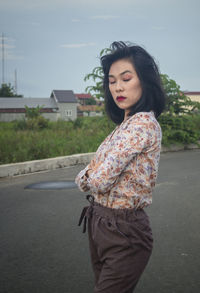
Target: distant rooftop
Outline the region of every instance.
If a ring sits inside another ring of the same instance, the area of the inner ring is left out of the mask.
[[[184,91],[184,94],[187,95],[187,94],[190,95],[200,95],[200,91]]]
[[[51,94],[51,97],[54,97],[56,101],[56,102],[61,103],[77,103],[77,100],[75,95],[74,94],[72,90],[53,90]]]
[[[11,97],[7,98],[0,98],[0,108],[3,109],[21,109],[26,107],[24,106],[28,106],[30,108],[34,108],[38,106],[42,107],[43,108],[58,108],[54,99],[46,98],[20,98],[22,97],[17,98],[13,97],[14,98]]]
[[[91,99],[92,98],[91,94],[87,93],[84,94],[84,93],[77,94],[76,92],[75,96],[79,99]]]

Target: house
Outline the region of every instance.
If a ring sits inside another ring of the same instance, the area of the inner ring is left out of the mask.
[[[87,93],[86,94],[80,93],[82,94],[75,94],[76,97],[80,105],[86,105],[87,100],[91,99],[92,98],[91,94]]]
[[[79,105],[78,108],[78,115],[79,117],[86,116],[94,117],[95,116],[103,116],[103,111],[102,107],[100,107],[96,105]]]
[[[200,91],[184,91],[183,93],[193,101],[195,101],[200,102]]]
[[[86,105],[87,105],[87,101],[91,99],[93,99],[96,103],[96,105],[101,106],[105,105],[104,104],[104,99],[100,98],[100,99],[97,98],[92,96],[92,95],[88,93],[84,94],[86,93],[76,93],[75,95],[77,99],[79,104],[83,106]]]
[[[56,121],[59,119],[66,120],[75,120],[77,117],[77,107],[78,103],[76,98],[72,90],[53,90],[51,94],[50,98],[18,98],[14,97],[8,98],[0,98],[0,121],[8,122],[10,121],[22,119],[25,117],[25,113],[26,111],[25,106],[28,106],[30,108],[35,108],[38,106],[42,108],[41,110],[42,116],[52,121]]]
[[[59,118],[63,120],[75,120],[77,117],[77,110],[78,102],[76,97],[72,90],[53,90],[51,94],[51,98],[54,99],[57,104],[59,113]]]
[[[77,94],[77,93],[75,94],[79,104],[78,105],[78,117],[85,116],[102,116],[103,114],[103,110],[104,104],[102,100],[101,101],[95,97],[88,93],[84,94],[85,93]],[[91,99],[92,99],[96,102],[95,103],[94,105],[90,105],[87,101]]]

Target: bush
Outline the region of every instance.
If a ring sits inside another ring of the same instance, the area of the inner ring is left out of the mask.
[[[31,118],[26,120],[26,119],[19,120],[15,121],[14,125],[14,129],[17,131],[18,130],[40,130],[46,128],[48,128],[49,124],[49,120],[44,118],[43,116],[39,116],[37,117]]]
[[[14,128],[16,131],[19,130],[25,130],[27,127],[26,120],[24,119],[20,119],[22,120],[17,120],[13,122],[14,124]]]
[[[162,144],[167,146],[173,143],[186,144],[193,143],[197,143],[200,138],[200,116],[198,115],[178,115],[162,114],[159,118],[159,122],[161,126],[163,134]]]
[[[46,119],[42,116],[38,116],[38,117],[30,119],[29,118],[26,122],[26,125],[27,129],[36,130],[38,130],[43,129],[48,127],[48,120]]]
[[[51,122],[42,117],[36,119],[32,119],[5,123],[0,123],[0,164],[12,163],[40,159],[69,155],[79,153],[95,152],[100,144],[111,131],[115,128],[115,124],[105,116],[106,117],[80,117],[73,121],[63,121]],[[163,114],[158,118],[162,129],[163,137],[162,144],[167,146],[173,143],[179,143],[183,144],[192,143],[196,143],[200,138],[200,115],[190,115],[172,116],[168,114]]]

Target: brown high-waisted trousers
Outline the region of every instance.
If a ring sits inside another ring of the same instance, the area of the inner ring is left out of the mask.
[[[94,202],[94,197],[88,194],[87,198],[90,202],[90,206],[83,209],[79,224],[79,226],[84,218],[84,233],[86,230],[86,225],[88,221],[88,230],[91,259],[93,269],[95,277],[95,284],[94,293],[132,293],[139,279],[147,264],[152,251],[153,239],[148,217],[143,209],[113,209],[105,207]]]

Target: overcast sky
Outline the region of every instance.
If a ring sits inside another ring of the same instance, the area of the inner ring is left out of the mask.
[[[5,35],[5,81],[14,85],[14,73],[17,69],[18,93],[28,97],[49,97],[53,89],[59,89],[72,90],[76,93],[85,92],[85,87],[93,82],[84,82],[84,76],[92,71],[94,67],[99,65],[98,57],[102,48],[109,47],[113,41],[129,41],[142,46],[154,57],[158,64],[161,72],[168,75],[178,83],[182,90],[200,91],[200,0],[194,0],[63,0],[0,0],[0,33]],[[2,83],[2,52],[0,63],[1,67],[0,76]]]

